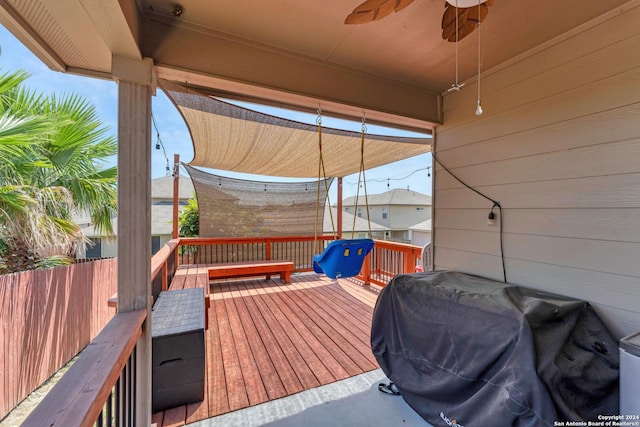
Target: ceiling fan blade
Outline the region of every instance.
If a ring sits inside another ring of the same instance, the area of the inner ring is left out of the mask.
[[[445,2],[445,11],[442,18],[442,25],[441,23],[443,29],[451,25],[455,25],[456,17],[456,11],[458,15],[458,22],[461,17],[465,12],[466,9],[462,8],[457,8],[452,6]]]
[[[344,23],[350,25],[364,24],[373,21],[375,17],[375,11],[366,11],[364,12],[353,12],[346,18]]]
[[[407,6],[411,4],[415,0],[396,0],[396,2],[395,11],[398,12],[403,9]]]
[[[446,2],[446,7],[442,21],[442,38],[450,42],[456,42],[456,12],[458,16],[458,41],[462,39],[474,31],[477,26],[478,22],[482,22],[488,14],[488,6],[492,5],[495,0],[488,0],[485,4],[481,4],[480,7],[476,6],[465,8],[457,8]]]
[[[443,31],[442,35],[443,39],[450,41],[455,41],[456,33],[456,24],[457,22],[457,30],[459,35],[468,19],[468,9],[461,8],[457,8],[450,6],[443,16]],[[456,22],[456,12],[458,17]]]
[[[474,31],[477,27],[477,21],[467,20],[462,28],[458,33],[459,40],[461,40]],[[455,35],[454,35],[452,40],[449,41],[455,41]]]
[[[396,12],[404,8],[413,2],[415,0],[367,0],[353,10],[353,11],[345,20],[345,24],[362,24],[381,19],[396,11]]]

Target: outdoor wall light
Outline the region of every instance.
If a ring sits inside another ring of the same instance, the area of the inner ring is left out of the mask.
[[[495,216],[494,209],[497,205],[498,206],[495,202],[494,204],[491,209],[491,210],[488,215],[487,220],[487,224],[491,226],[494,226],[495,224]]]
[[[487,223],[488,225],[493,226],[495,225],[495,213],[492,211],[491,211],[488,216]]]

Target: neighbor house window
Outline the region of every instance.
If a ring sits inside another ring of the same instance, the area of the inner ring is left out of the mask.
[[[88,258],[98,258],[102,257],[101,244],[101,239],[99,238],[90,239],[90,242],[87,244],[86,249],[86,253],[85,257]]]
[[[424,209],[424,207],[417,207],[416,210],[419,211],[423,211]]]
[[[152,255],[156,253],[160,248],[160,236],[152,236]]]
[[[360,217],[361,219],[362,215],[362,208],[358,207],[357,210],[357,217]]]
[[[349,213],[350,209],[349,207],[345,207],[344,209],[347,213],[348,211]]]
[[[382,207],[382,217],[383,219],[387,219],[388,217],[388,209],[385,205],[385,207]]]

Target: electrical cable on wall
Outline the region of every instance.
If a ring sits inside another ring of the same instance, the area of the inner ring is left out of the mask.
[[[454,174],[439,161],[434,153],[432,153],[432,157],[436,163],[455,179],[464,186],[487,200],[491,201],[493,204],[487,220],[492,221],[495,219],[494,208],[498,207],[499,222],[500,249],[504,283],[507,283],[506,271],[504,254],[503,239],[503,219],[502,208],[499,202],[493,199],[472,187],[467,184]]]

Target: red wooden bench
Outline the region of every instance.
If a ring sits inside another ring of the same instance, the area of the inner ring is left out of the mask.
[[[215,279],[258,276],[264,275],[268,280],[272,274],[279,274],[281,279],[286,283],[290,283],[290,277],[294,267],[293,262],[287,261],[270,260],[266,261],[242,262],[215,264],[208,267],[208,275],[210,280]]]

